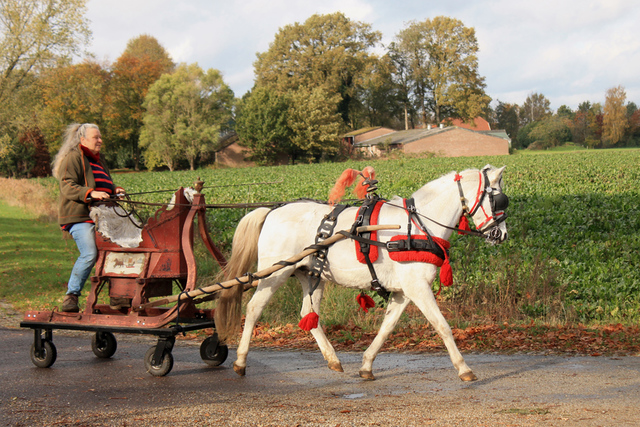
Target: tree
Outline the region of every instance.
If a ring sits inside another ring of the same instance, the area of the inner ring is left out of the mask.
[[[0,127],[6,127],[15,117],[26,113],[8,107],[14,105],[10,101],[17,92],[25,89],[25,85],[35,84],[29,77],[44,70],[69,61],[71,57],[79,53],[80,47],[89,41],[90,33],[85,15],[87,0],[0,0],[0,103],[3,107],[0,111]],[[26,114],[31,114],[34,109],[30,108]]]
[[[550,102],[544,95],[536,93],[531,93],[527,98],[520,109],[520,116],[521,126],[524,126],[528,124],[542,119],[552,114],[550,107]]]
[[[517,140],[519,144],[522,148],[527,148],[536,141],[534,137],[532,139],[531,134],[535,129],[541,122],[540,121],[536,121],[528,124],[520,128],[517,135]]]
[[[640,141],[640,110],[635,109],[629,117],[629,126],[628,130],[629,136],[629,143],[637,146]]]
[[[255,88],[244,96],[239,106],[236,121],[236,131],[242,144],[251,148],[253,159],[259,164],[271,164],[279,160],[281,156],[293,154],[291,140],[291,131],[287,123],[287,118],[289,103],[286,95],[279,95],[275,91],[265,87]]]
[[[529,140],[532,141],[528,148],[541,149],[546,149],[562,145],[567,142],[571,141],[572,137],[570,126],[570,122],[567,118],[556,115],[548,116],[536,122],[536,126],[532,128],[528,135]]]
[[[205,72],[196,64],[184,65],[179,66],[173,74],[165,74],[150,87],[143,106],[147,110],[143,119],[144,125],[141,132],[140,145],[146,149],[145,154],[148,167],[167,165],[171,171],[175,170],[180,159],[186,159],[193,170],[199,156],[213,150],[222,130],[226,129],[229,125],[233,100],[233,92],[224,82],[218,70],[210,69]]]
[[[619,86],[606,90],[603,120],[603,130],[602,139],[604,144],[611,146],[618,144],[624,138],[626,130],[629,125],[627,117],[627,109],[624,104],[626,100],[626,93],[624,87]]]
[[[515,104],[504,103],[498,100],[498,104],[495,110],[497,125],[499,129],[504,129],[509,137],[512,139],[512,146],[517,146],[518,139],[519,123],[518,117],[519,111],[519,107]]]
[[[571,108],[565,105],[561,105],[558,109],[557,111],[557,115],[568,119],[572,121],[575,116],[575,113],[573,112]]]
[[[396,88],[398,100],[401,104],[404,111],[404,129],[407,130],[414,127],[414,119],[415,110],[411,100],[412,93],[411,89],[412,85],[409,54],[398,47],[395,42],[392,42],[389,48],[388,56],[390,59],[393,69],[391,78]]]
[[[588,100],[580,104],[576,113],[571,127],[574,143],[583,145],[591,148],[595,148],[601,146],[603,117],[602,111],[602,107],[598,102],[592,105]]]
[[[402,100],[403,96],[398,86],[394,84],[392,77],[392,71],[394,68],[390,57],[386,55],[379,59],[371,61],[365,74],[363,81],[362,87],[358,90],[356,98],[359,108],[359,112],[352,121],[353,128],[361,128],[367,126],[382,126],[393,127],[397,119],[401,114],[403,106]]]
[[[21,135],[19,140],[23,147],[28,147],[26,151],[32,152],[33,154],[31,159],[33,164],[32,168],[28,173],[28,177],[46,177],[51,175],[51,158],[42,133],[36,128],[27,130]]]
[[[109,100],[109,107],[106,115],[109,134],[111,138],[111,142],[118,151],[118,162],[121,167],[132,166],[138,171],[140,163],[139,137],[144,113],[143,103],[149,88],[161,75],[172,71],[175,65],[166,51],[154,37],[143,35],[128,42],[126,50],[113,65],[111,82],[108,96]]]
[[[158,41],[154,36],[143,34],[133,39],[129,40],[122,56],[126,56],[143,60],[149,61],[158,65],[164,74],[170,72],[175,68],[175,64],[166,50]]]
[[[291,91],[295,92],[304,87],[310,91],[320,86],[333,99],[337,100],[335,107],[346,126],[351,124],[353,98],[362,82],[369,62],[374,58],[369,52],[381,38],[380,33],[372,31],[369,24],[352,21],[340,12],[326,15],[313,15],[302,24],[296,23],[280,29],[267,51],[258,54],[258,60],[254,63],[256,78],[256,87],[267,87],[282,95]],[[335,93],[340,98],[334,98]]]
[[[413,22],[398,34],[390,49],[397,63],[403,63],[408,70],[399,69],[399,73],[408,71],[413,101],[416,108],[422,112],[422,122],[426,124],[431,113],[437,124],[446,117],[459,117],[465,119],[473,119],[486,110],[491,99],[484,93],[484,78],[479,75],[477,55],[478,45],[474,29],[465,27],[461,21],[447,17],[440,16],[423,22]]]
[[[287,117],[288,125],[292,132],[291,141],[299,150],[307,155],[309,160],[318,159],[324,155],[336,154],[339,150],[339,135],[343,125],[339,114],[335,112],[335,103],[339,101],[340,94],[332,94],[320,87],[312,88],[302,87],[297,91],[290,93],[290,103]]]
[[[75,122],[80,123],[95,123],[102,127],[105,109],[106,95],[109,85],[109,73],[100,64],[90,61],[85,61],[79,64],[60,67],[51,69],[42,74],[40,81],[42,101],[44,105],[41,114],[42,131],[49,144],[49,152],[56,152],[61,142],[62,133],[68,124]],[[104,135],[107,146],[110,140]],[[111,152],[110,148],[104,152]]]
[[[26,146],[20,143],[17,138],[12,138],[9,134],[0,135],[0,175],[3,175],[11,177],[22,177],[26,176],[28,171],[33,167],[32,157],[34,153],[34,147]]]

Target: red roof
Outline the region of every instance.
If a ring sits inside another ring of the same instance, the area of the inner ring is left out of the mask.
[[[446,121],[451,123],[454,126],[477,131],[487,131],[491,130],[489,123],[485,119],[481,117],[476,117],[473,124],[468,123],[463,120],[458,118],[452,119],[447,119]]]

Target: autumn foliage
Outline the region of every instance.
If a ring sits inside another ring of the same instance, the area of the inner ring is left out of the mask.
[[[570,325],[558,326],[530,324],[511,324],[506,322],[501,324],[478,325],[452,329],[458,348],[462,351],[501,352],[514,353],[559,353],[596,356],[613,355],[633,355],[640,353],[640,326],[624,326],[620,324],[588,327],[583,325]],[[258,324],[253,333],[252,345],[259,347],[292,348],[314,350],[318,347],[313,336],[292,324],[281,326],[271,326],[267,324]],[[431,352],[445,352],[444,343],[431,326],[425,326],[396,329],[390,336],[382,350],[393,351],[426,353]],[[371,343],[377,333],[364,331],[359,326],[348,325],[334,325],[324,330],[328,338],[337,351],[364,351]]]

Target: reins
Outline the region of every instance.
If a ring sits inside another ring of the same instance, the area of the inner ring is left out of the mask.
[[[420,217],[448,230],[456,231],[460,234],[464,234],[476,237],[486,237],[483,233],[473,230],[467,230],[456,227],[452,227],[441,223],[437,221],[422,214],[416,210],[412,211],[407,208],[403,206],[399,206],[388,202],[386,205],[404,210],[408,213],[415,215],[416,217]]]
[[[265,182],[249,183],[231,184],[221,185],[203,186],[202,189],[221,188],[234,187],[245,186],[266,185],[283,183],[285,180],[279,180],[281,181]],[[140,192],[131,193],[127,193],[128,196],[135,195],[141,195],[159,193],[166,192],[170,192],[175,193],[178,189],[162,189],[160,190],[155,190]]]

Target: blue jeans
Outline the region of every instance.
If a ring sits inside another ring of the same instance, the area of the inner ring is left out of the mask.
[[[70,278],[68,282],[68,289],[67,294],[80,295],[83,287],[91,272],[97,260],[98,253],[95,238],[95,225],[91,223],[76,223],[71,228],[69,232],[75,241],[79,250],[80,254],[76,261],[72,270]]]

